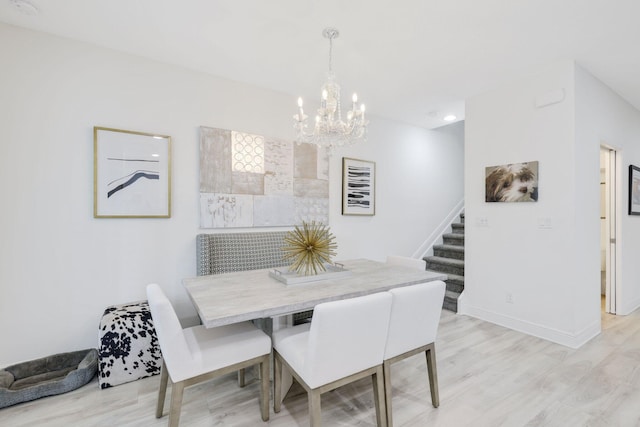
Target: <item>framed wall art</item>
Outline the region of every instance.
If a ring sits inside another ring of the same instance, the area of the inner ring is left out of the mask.
[[[530,161],[532,162],[517,163],[486,167],[485,170],[485,202],[538,202],[538,161]]]
[[[629,215],[640,215],[640,168],[631,164],[629,167],[629,189],[628,212]]]
[[[169,136],[100,127],[94,127],[94,218],[170,218],[171,196],[170,192],[171,178],[171,140]]]
[[[342,215],[375,215],[375,187],[376,183],[375,178],[375,162],[368,161],[349,158],[343,158],[342,206]]]
[[[308,222],[328,224],[329,216],[329,161],[326,151],[312,144],[297,144],[292,141],[241,131],[200,126],[200,228],[219,228],[292,226]]]

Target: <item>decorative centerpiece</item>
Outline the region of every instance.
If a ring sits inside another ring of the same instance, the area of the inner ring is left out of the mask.
[[[328,226],[314,221],[308,223],[303,221],[302,227],[296,226],[294,230],[288,232],[284,239],[287,245],[281,249],[286,253],[282,256],[286,260],[293,260],[289,269],[301,275],[315,275],[326,270],[325,264],[331,263],[331,257],[336,255],[337,244],[335,243],[335,239]]]
[[[269,276],[288,285],[296,285],[330,279],[337,279],[351,276],[351,271],[344,269],[340,263],[332,263],[331,257],[335,256],[337,247],[334,237],[331,233],[328,226],[312,221],[311,223],[303,222],[301,226],[296,226],[294,230],[288,232],[284,238],[285,245],[281,248],[284,253],[282,259],[293,261],[289,267],[273,269],[269,272]]]

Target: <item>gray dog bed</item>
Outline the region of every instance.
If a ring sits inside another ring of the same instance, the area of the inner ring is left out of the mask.
[[[96,375],[98,355],[96,348],[78,351],[58,354],[10,366],[0,371],[0,409],[9,406],[43,397],[64,393],[78,388],[87,383]]]

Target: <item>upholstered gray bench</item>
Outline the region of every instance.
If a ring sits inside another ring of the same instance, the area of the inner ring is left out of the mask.
[[[57,354],[25,362],[10,366],[0,371],[0,408],[37,399],[43,397],[64,393],[78,388],[88,383],[96,375],[98,355],[96,348],[84,350]]]
[[[221,274],[230,272],[281,267],[289,265],[289,261],[283,259],[283,253],[281,249],[284,245],[284,239],[287,234],[286,230],[274,232],[221,233],[211,234],[198,234],[196,239],[197,249],[197,275]],[[311,317],[312,311],[293,314],[293,325],[306,321]],[[272,326],[266,318],[261,327],[268,333],[272,333]]]

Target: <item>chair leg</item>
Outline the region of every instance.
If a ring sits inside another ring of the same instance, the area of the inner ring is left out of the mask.
[[[182,380],[181,382],[173,383],[172,387],[171,396],[171,404],[169,416],[169,427],[178,427],[181,410],[184,388],[185,384]]]
[[[310,390],[308,393],[310,423],[310,427],[321,427],[321,395],[319,391],[315,390]]]
[[[431,344],[429,348],[427,348],[426,353],[427,366],[429,378],[429,382],[431,394],[432,404],[436,409],[439,405],[439,393],[438,388],[437,369],[436,364],[435,345]]]
[[[376,371],[372,376],[373,387],[375,404],[376,408],[376,413],[377,423],[378,427],[388,427],[388,417],[386,409],[386,397],[385,386],[383,376],[383,367],[379,366]]]
[[[384,361],[383,364],[384,389],[385,395],[385,402],[387,421],[387,426],[392,427],[393,423],[392,418],[392,406],[391,371],[391,365],[390,361]]]
[[[245,368],[243,368],[238,370],[238,383],[239,387],[243,387],[246,385],[245,374]]]
[[[156,410],[156,418],[161,418],[163,414],[164,404],[165,399],[168,380],[168,373],[166,365],[163,360],[163,364],[161,368],[160,386],[159,389],[157,405]]]
[[[260,364],[261,386],[260,398],[262,421],[269,421],[269,390],[270,380],[269,369],[270,361],[269,356],[265,356]]]
[[[274,387],[273,400],[274,412],[279,413],[281,409],[282,397],[282,362],[279,355],[274,351],[274,370],[273,381]]]

